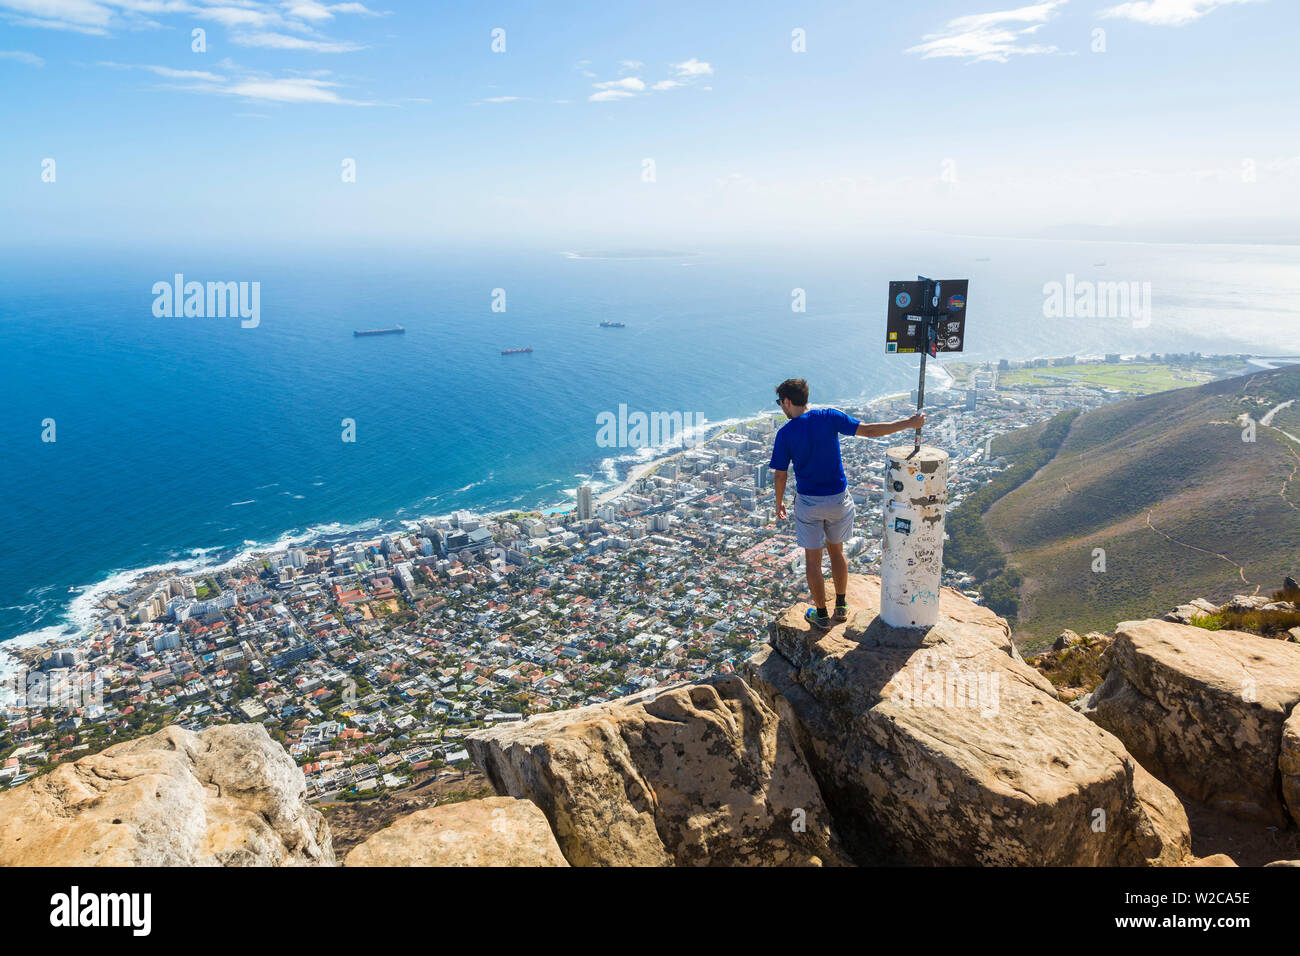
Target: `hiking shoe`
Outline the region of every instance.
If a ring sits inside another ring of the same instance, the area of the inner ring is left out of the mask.
[[[834,609],[833,615],[833,619],[840,622],[847,621],[849,616],[847,604],[841,605],[837,604]]]
[[[814,626],[824,631],[829,630],[832,626],[832,620],[830,615],[820,615],[815,608],[809,607],[806,612],[803,618]]]

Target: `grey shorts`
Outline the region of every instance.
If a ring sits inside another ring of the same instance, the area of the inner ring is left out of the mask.
[[[852,536],[852,527],[856,512],[856,505],[848,489],[841,494],[822,496],[807,495],[796,493],[794,513],[797,545],[805,549],[820,549],[827,543],[842,543]]]

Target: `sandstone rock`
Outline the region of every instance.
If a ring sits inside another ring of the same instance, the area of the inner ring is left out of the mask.
[[[1220,853],[1202,858],[1194,858],[1185,864],[1190,867],[1236,867],[1237,863],[1227,854]],[[1266,864],[1269,865],[1278,865],[1276,864]]]
[[[1195,606],[1190,604],[1185,604],[1178,606],[1164,615],[1164,620],[1185,624],[1189,624],[1194,617],[1201,616],[1204,612]]]
[[[1300,867],[1300,860],[1278,860],[1265,864],[1266,867]]]
[[[1300,625],[1289,629],[1287,633],[1289,641],[1300,643]]]
[[[543,813],[531,801],[505,797],[492,797],[424,809],[399,819],[354,848],[345,859],[344,866],[449,866],[568,867]]]
[[[1277,781],[1284,722],[1300,698],[1300,647],[1237,631],[1211,631],[1164,621],[1122,621],[1107,652],[1109,669],[1102,685],[1090,696],[1084,714],[1120,738],[1131,753],[1153,773],[1193,797],[1232,815],[1282,825],[1288,817]]]
[[[1300,826],[1300,707],[1295,707],[1283,723],[1278,763],[1281,781],[1282,798],[1293,821]]]
[[[1214,614],[1219,612],[1219,606],[1203,598],[1197,598],[1188,603],[1193,607],[1206,614]]]
[[[1279,612],[1290,613],[1300,609],[1297,605],[1291,602],[1282,601],[1271,602],[1263,606],[1262,610],[1273,612]]]
[[[880,579],[853,575],[849,584],[850,605],[859,609],[850,621],[822,634],[802,621],[803,604],[789,610],[773,625],[772,644],[746,663],[744,673],[796,732],[841,836],[858,861],[980,865],[1129,865],[1182,863],[1191,853],[1186,815],[1171,791],[1136,764],[1117,740],[1056,699],[1051,683],[1012,655],[1006,622],[949,588],[941,590],[939,623],[928,629],[893,629],[878,618]]]
[[[1258,610],[1270,603],[1270,599],[1261,595],[1239,595],[1233,596],[1229,602],[1223,606],[1220,610],[1241,611]]]
[[[1069,629],[1065,629],[1058,637],[1052,645],[1053,651],[1060,651],[1080,643],[1084,640],[1077,633]]]
[[[336,865],[330,834],[322,815],[306,803],[303,773],[260,724],[215,726],[196,733],[174,726],[59,766],[49,773],[0,796],[0,866],[165,866]]]
[[[567,860],[574,865],[810,865],[847,863],[830,828],[830,819],[809,769],[789,730],[779,724],[777,716],[741,678],[728,676],[639,694],[613,702],[536,716],[524,722],[477,731],[466,739],[471,753],[499,793],[531,799],[544,813]]]

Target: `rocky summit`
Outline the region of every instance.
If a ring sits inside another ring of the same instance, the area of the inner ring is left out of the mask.
[[[950,588],[941,591],[939,622],[928,628],[893,628],[881,621],[879,578],[850,576],[850,618],[822,632],[804,620],[802,603],[771,622],[769,645],[730,674],[649,690],[617,700],[501,724],[471,733],[465,743],[499,796],[421,809],[370,835],[347,855],[346,866],[778,866],[907,865],[1232,866],[1232,856],[1193,854],[1188,811],[1218,813],[1294,832],[1300,798],[1300,648],[1294,642],[1186,625],[1180,619],[1125,621],[1112,634],[1062,641],[1061,654],[1095,646],[1105,680],[1072,703],[1016,651],[1007,622]],[[305,801],[303,774],[260,724],[188,731],[176,727],[81,758],[0,796],[0,865],[337,865],[327,824]],[[1283,864],[1281,852],[1251,859]]]
[[[850,619],[823,634],[802,618],[803,605],[788,610],[773,625],[771,646],[746,664],[745,673],[793,729],[830,808],[835,827],[858,862],[981,865],[1171,865],[1188,859],[1190,840],[1186,816],[1172,791],[1144,771],[1117,739],[1057,700],[1050,683],[1018,657],[1005,622],[950,588],[941,590],[939,622],[928,630],[892,628],[879,619],[880,579],[852,576],[849,587]]]

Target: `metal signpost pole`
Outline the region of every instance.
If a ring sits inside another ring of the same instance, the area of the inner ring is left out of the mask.
[[[926,283],[922,304],[921,317],[924,346],[921,353],[918,389],[917,414],[922,411],[924,404],[925,372],[928,355],[933,348],[937,335],[936,327],[940,284],[923,276],[918,276],[918,280]],[[911,458],[920,450],[922,428],[917,427],[915,431],[913,452]]]

